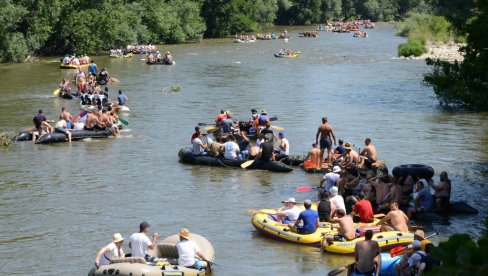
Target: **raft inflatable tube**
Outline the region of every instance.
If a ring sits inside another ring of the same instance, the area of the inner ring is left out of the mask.
[[[321,222],[321,225],[314,234],[300,234],[292,232],[287,225],[277,221],[276,215],[269,215],[269,213],[275,213],[276,209],[262,209],[263,214],[256,214],[251,218],[251,222],[254,228],[262,235],[278,240],[302,245],[313,246],[319,246],[325,235],[333,235],[337,234],[337,228],[331,228],[332,224],[328,222]],[[355,227],[370,226],[380,221],[375,219],[375,222],[367,224],[365,223],[354,223]],[[311,210],[317,210],[317,204],[312,204]],[[299,209],[304,210],[303,205]]]
[[[139,276],[143,275],[148,276],[202,276],[206,274],[206,270],[198,270],[184,267],[175,264],[175,260],[177,260],[179,256],[175,245],[179,238],[176,234],[161,241],[154,250],[148,250],[147,254],[154,257],[158,258],[157,262],[153,263],[149,263],[144,260],[144,258],[136,257],[131,257],[115,259],[111,261],[111,264],[103,266],[97,269],[93,267],[88,274],[88,276],[110,275],[131,276]],[[215,257],[214,249],[210,242],[203,237],[197,234],[191,234],[191,240],[196,243],[207,260],[214,261]]]
[[[119,106],[116,108],[116,112],[119,113],[129,113],[130,111],[129,107],[125,106]]]
[[[61,64],[60,67],[62,69],[79,69],[80,67],[83,68],[87,68],[89,64],[83,64],[79,66],[72,64]]]
[[[98,131],[78,130],[71,130],[72,138],[73,141],[85,139],[90,138],[106,138],[112,135],[111,131],[107,129],[107,130]],[[37,140],[36,140],[35,144],[47,144],[64,142],[68,141],[66,135],[61,133],[56,133],[54,132],[49,134],[44,135]]]
[[[396,231],[391,231],[387,232],[382,232],[374,234],[372,240],[377,241],[382,251],[383,250],[388,250],[394,247],[399,246],[406,246],[410,244],[414,241],[414,234],[412,233]],[[365,239],[364,237],[360,237],[362,238],[357,238],[350,241],[333,241],[330,245],[324,241],[323,244],[323,248],[326,252],[338,254],[353,254],[356,243]]]
[[[13,141],[31,141],[32,139],[32,131],[20,131],[13,139]]]
[[[296,58],[300,56],[300,52],[298,52],[300,51],[296,52],[290,55],[282,55],[275,53],[274,54],[275,57],[278,58]]]
[[[147,61],[146,64],[149,65],[174,65],[176,64],[174,60],[172,61],[162,60],[164,61],[159,62],[155,61],[157,62],[153,62]]]
[[[184,148],[179,151],[178,155],[181,162],[184,163],[200,165],[208,166],[225,167],[231,167],[240,168],[241,164],[249,160],[236,160],[238,159],[231,160],[225,159],[221,157],[203,156],[194,156],[190,148]],[[251,165],[246,169],[253,170],[267,170],[273,172],[290,172],[294,169],[280,162],[274,161],[265,162],[263,161],[257,160]]]
[[[420,179],[431,179],[434,175],[434,169],[430,166],[422,164],[406,164],[404,165],[400,165],[393,168],[392,174],[397,177],[403,176],[405,175],[409,175],[418,177]]]

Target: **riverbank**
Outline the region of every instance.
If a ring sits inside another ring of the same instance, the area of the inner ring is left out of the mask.
[[[427,52],[417,57],[412,55],[407,57],[401,56],[400,59],[416,60],[437,59],[448,61],[457,61],[459,62],[464,60],[464,56],[459,52],[460,48],[466,45],[462,43],[448,42],[450,43],[427,43],[425,46]]]

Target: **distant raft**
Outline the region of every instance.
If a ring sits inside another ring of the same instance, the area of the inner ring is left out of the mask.
[[[72,137],[73,141],[86,139],[89,138],[106,138],[112,135],[111,131],[107,129],[107,130],[96,131],[82,130],[70,130]],[[68,142],[67,137],[65,134],[53,132],[49,134],[44,135],[37,140],[36,140],[35,144],[49,144],[53,143]],[[32,141],[32,131],[22,131],[14,137],[14,141]]]
[[[191,164],[203,165],[208,166],[227,167],[231,167],[240,168],[240,165],[248,160],[239,160],[235,159],[231,160],[220,157],[204,156],[195,156],[190,148],[184,148],[179,151],[178,155],[181,162]],[[273,161],[266,162],[260,160],[256,160],[252,165],[246,168],[252,170],[266,170],[274,172],[290,172],[294,169],[281,162]]]
[[[147,61],[146,64],[151,65],[174,65],[176,64],[174,60],[170,60],[164,59],[160,61]]]

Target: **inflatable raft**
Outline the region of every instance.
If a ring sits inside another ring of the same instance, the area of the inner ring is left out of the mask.
[[[174,65],[176,64],[174,60],[170,61],[166,60],[162,60],[161,62],[156,62],[158,61],[153,62],[147,61],[146,64],[151,65]]]
[[[434,170],[431,166],[420,164],[407,164],[403,165],[400,165],[393,168],[392,173],[393,175],[397,177],[409,175],[418,177],[420,179],[431,179],[434,175]]]
[[[109,55],[110,58],[129,58],[133,57],[133,54],[131,53],[129,53],[125,55],[116,55],[118,54],[113,55]]]
[[[155,250],[149,250],[147,254],[156,258],[157,262],[149,263],[144,260],[144,258],[137,257],[130,257],[111,260],[111,264],[103,266],[97,269],[93,267],[88,274],[88,276],[113,275],[128,276],[139,276],[143,275],[148,276],[202,276],[206,274],[206,270],[197,270],[177,265],[178,253],[175,245],[179,238],[177,235],[173,235],[160,242]],[[207,260],[214,261],[215,257],[214,248],[208,240],[201,236],[193,233],[191,239],[196,243]]]
[[[279,240],[303,245],[314,246],[319,246],[325,235],[332,235],[337,234],[336,228],[332,228],[332,224],[324,221],[314,234],[300,234],[292,232],[287,225],[285,225],[277,221],[276,215],[269,215],[277,211],[274,209],[262,209],[260,214],[256,214],[252,217],[251,222],[253,226],[260,234]],[[364,226],[373,225],[380,220],[375,220],[375,222],[369,224],[363,223],[355,223],[355,226],[359,228]],[[313,204],[312,209],[317,211],[317,204]],[[303,206],[299,207],[304,210]]]
[[[90,64],[83,64],[79,66],[72,64],[61,64],[60,67],[62,69],[79,69],[80,67],[83,68],[88,68],[88,65]]]
[[[77,130],[70,130],[72,137],[72,141],[85,139],[90,138],[106,138],[112,135],[111,131],[107,129],[108,130],[99,131]],[[34,144],[47,144],[54,143],[67,142],[67,136],[63,134],[52,132],[54,133],[44,135],[37,140]],[[14,141],[32,141],[32,131],[23,131],[14,136]]]
[[[286,55],[281,55],[277,53],[274,53],[274,56],[277,58],[295,58],[299,57],[301,53],[298,51],[296,52],[292,53],[294,54]]]
[[[442,209],[436,209],[430,212],[416,213],[413,219],[417,221],[429,222],[434,221],[439,221],[446,220],[446,217],[454,215],[478,215],[479,211],[465,202],[460,201],[456,202],[451,202],[446,208]]]
[[[203,156],[195,156],[190,148],[184,148],[179,151],[178,155],[181,162],[184,163],[202,165],[208,166],[227,167],[233,167],[240,168],[240,165],[247,160],[236,160],[238,159],[231,160],[225,159],[221,157]],[[265,161],[256,160],[252,165],[246,168],[252,170],[266,170],[274,172],[289,172],[294,169],[288,166],[283,163],[275,161],[263,162]]]
[[[414,234],[412,233],[396,231],[391,231],[387,232],[382,232],[374,234],[372,240],[377,241],[382,251],[383,250],[388,250],[394,247],[399,246],[406,246],[410,244],[414,241]],[[334,241],[330,244],[324,241],[323,246],[324,251],[331,253],[342,254],[353,254],[356,243],[365,239],[364,237],[360,237],[349,241]]]

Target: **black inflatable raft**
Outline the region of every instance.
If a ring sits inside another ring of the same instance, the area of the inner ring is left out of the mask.
[[[71,130],[72,138],[73,141],[78,140],[89,138],[107,138],[112,134],[110,130],[106,130],[100,131],[76,130]],[[54,133],[44,135],[38,139],[35,143],[38,144],[46,144],[63,142],[67,142],[67,136],[63,134],[52,132]],[[28,131],[22,131],[14,137],[14,141],[32,141],[32,132]]]
[[[184,148],[179,151],[178,155],[181,162],[185,163],[203,165],[209,166],[228,167],[236,167],[240,168],[240,165],[247,160],[230,160],[218,157],[206,156],[194,156],[190,148]],[[272,161],[268,162],[257,160],[250,166],[246,169],[256,170],[266,170],[274,172],[289,172],[294,169],[285,164],[281,162]]]
[[[417,176],[420,179],[431,179],[434,175],[434,170],[431,166],[420,164],[407,164],[403,165],[400,165],[393,168],[392,174],[397,177],[409,175],[413,176]]]
[[[419,221],[434,221],[445,220],[447,216],[458,215],[474,215],[478,214],[478,210],[466,203],[466,202],[459,201],[457,202],[451,202],[446,208],[442,209],[437,209],[430,212],[419,213],[414,216],[414,220]]]
[[[162,60],[160,61],[159,62],[157,61],[152,62],[148,61],[147,60],[146,64],[151,65],[173,65],[175,64],[174,61],[166,60]]]

